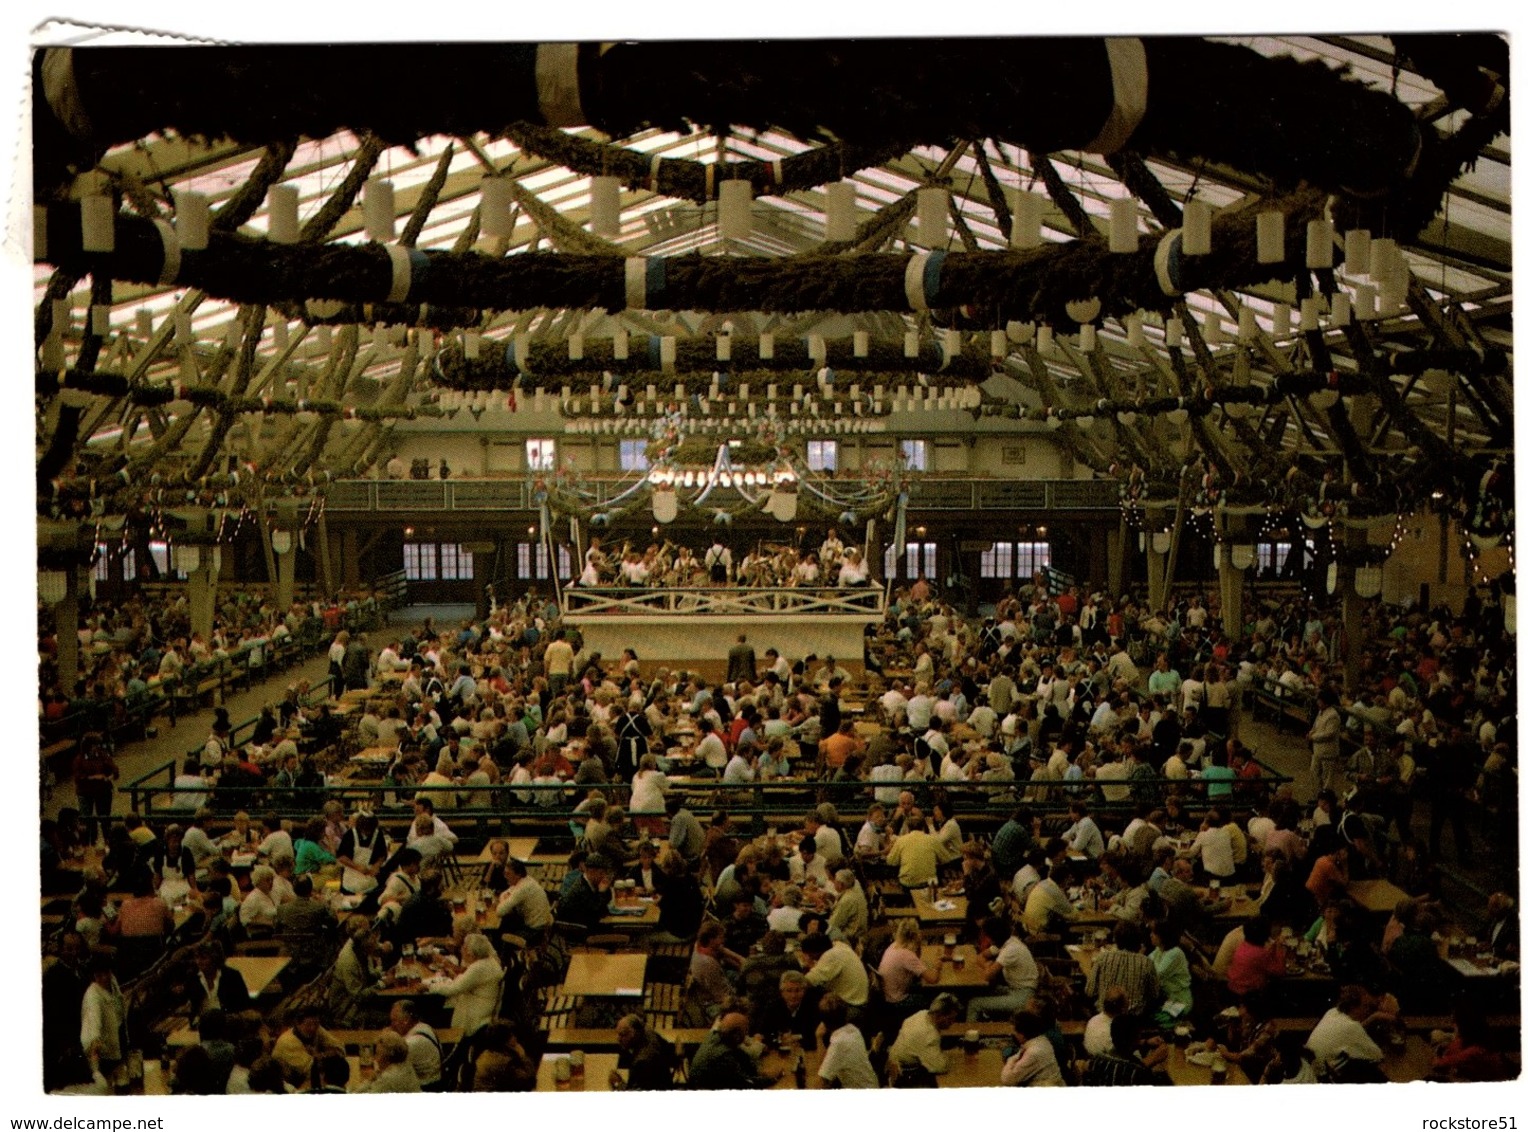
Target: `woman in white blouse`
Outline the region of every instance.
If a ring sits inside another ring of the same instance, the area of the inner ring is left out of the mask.
[[[462,943],[462,959],[466,965],[461,973],[436,989],[452,1009],[451,1026],[460,1029],[464,1036],[474,1033],[493,1018],[497,1011],[504,972],[488,939],[479,933],[471,933]]]
[[[666,794],[669,786],[667,778],[658,768],[656,756],[650,753],[642,756],[633,778],[629,810],[637,827],[645,833],[651,832],[655,824],[660,824],[666,810]]]

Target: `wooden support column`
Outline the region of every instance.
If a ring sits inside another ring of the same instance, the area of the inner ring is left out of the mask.
[[[316,524],[319,576],[322,592],[325,597],[333,596],[335,590],[330,543],[325,512],[321,508]]]
[[[1221,546],[1220,563],[1218,568],[1221,620],[1227,639],[1234,644],[1241,640],[1243,620],[1243,593],[1246,572],[1233,566],[1231,545],[1227,543]]]
[[[57,663],[59,686],[66,696],[73,694],[75,683],[79,675],[79,599],[80,577],[78,569],[67,569],[66,573],[67,581],[65,598],[54,608],[54,615],[57,638]]]
[[[1366,644],[1363,615],[1365,602],[1356,592],[1356,567],[1354,563],[1354,552],[1363,549],[1367,543],[1367,531],[1349,524],[1344,531],[1344,547],[1347,551],[1339,565],[1338,580],[1342,603],[1343,633],[1343,687],[1350,695],[1356,692],[1359,682],[1361,658]]]
[[[213,629],[217,579],[212,569],[212,547],[198,547],[201,558],[199,568],[188,573],[187,595],[191,633],[201,633],[204,639],[210,639]]]
[[[292,542],[286,553],[275,553],[275,603],[278,610],[284,611],[290,607],[294,601],[295,581],[295,564],[298,551],[296,535],[292,532],[287,532]]]
[[[360,585],[359,563],[360,553],[357,532],[348,526],[341,534],[341,585],[345,587],[355,587]]]
[[[1127,522],[1122,512],[1117,528],[1108,532],[1107,549],[1107,593],[1116,596],[1122,594],[1128,577],[1128,559],[1129,532]]]
[[[1155,549],[1153,535],[1148,534],[1146,555],[1148,603],[1150,611],[1154,612],[1162,609],[1165,605],[1166,586],[1165,581],[1166,574],[1164,556]]]
[[[1159,602],[1153,602],[1153,610],[1165,609],[1171,593],[1180,547],[1190,489],[1190,478],[1186,475],[1182,477],[1180,491],[1175,511],[1169,550],[1162,583],[1162,597]]]

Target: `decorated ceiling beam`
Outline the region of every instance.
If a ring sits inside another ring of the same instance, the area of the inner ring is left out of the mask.
[[[953,138],[991,137],[1042,153],[1073,148],[1108,154],[1127,145],[1152,156],[1218,161],[1289,187],[1301,182],[1380,193],[1404,179],[1432,137],[1397,100],[1321,63],[1266,57],[1249,48],[1186,37],[1123,39],[1046,37],[929,40],[650,42],[603,44],[300,44],[216,47],[43,49],[34,56],[34,159],[41,199],[67,184],[70,170],[89,168],[111,146],[165,131],[250,142],[368,130],[395,144],[438,134],[497,134],[519,120],[551,126],[592,125],[615,137],[647,128],[781,128],[803,138],[829,137],[860,146],[946,144]]]
[[[1306,223],[1323,216],[1328,198],[1309,190],[1265,203],[1285,214],[1286,245],[1283,263],[1259,263],[1256,217],[1247,210],[1216,216],[1209,255],[1182,256],[1178,232],[1142,238],[1137,252],[1112,253],[1103,242],[1075,241],[1028,250],[967,253],[871,254],[849,257],[806,255],[776,259],[727,257],[626,258],[539,253],[493,258],[470,252],[423,251],[376,244],[305,246],[282,244],[234,234],[214,233],[204,252],[168,248],[165,236],[151,221],[118,215],[113,252],[83,252],[79,206],[47,207],[45,257],[63,268],[101,271],[115,279],[194,286],[223,299],[266,305],[319,298],[354,303],[411,302],[507,310],[534,308],[810,311],[912,311],[958,308],[969,325],[996,327],[1013,320],[1037,320],[1066,331],[1078,326],[1067,304],[1096,297],[1103,317],[1120,317],[1138,310],[1166,310],[1177,295],[1203,288],[1233,288],[1295,277],[1303,269]]]
[[[515,122],[505,127],[502,133],[522,150],[580,174],[617,177],[625,188],[703,204],[715,199],[717,184],[722,180],[748,181],[755,196],[778,195],[820,186],[901,155],[908,147],[899,141],[865,146],[832,142],[807,151],[770,160],[724,156],[723,161],[707,162],[649,154],[526,122]]]

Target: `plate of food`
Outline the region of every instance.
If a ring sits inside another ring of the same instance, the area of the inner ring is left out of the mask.
[[[1207,1068],[1211,1067],[1217,1055],[1214,1052],[1207,1050],[1201,1050],[1187,1055],[1186,1060],[1191,1064],[1200,1067]]]

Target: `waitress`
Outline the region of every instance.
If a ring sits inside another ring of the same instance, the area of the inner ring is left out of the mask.
[[[343,869],[341,879],[342,892],[349,895],[362,895],[371,891],[377,886],[377,874],[388,858],[389,848],[388,839],[380,827],[374,813],[363,810],[356,813],[354,825],[343,833],[335,857]]]

